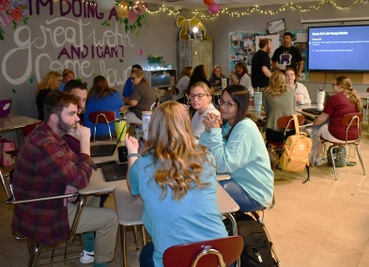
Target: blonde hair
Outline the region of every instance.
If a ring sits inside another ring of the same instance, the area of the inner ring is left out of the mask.
[[[39,95],[38,94],[41,90],[48,89],[54,90],[58,88],[51,88],[52,84],[56,82],[57,80],[62,78],[62,76],[60,73],[53,71],[51,71],[46,74],[38,85],[36,90],[35,95]]]
[[[63,82],[65,82],[65,78],[70,74],[72,74],[74,78],[73,77],[73,81],[76,77],[76,75],[75,75],[73,70],[69,69],[65,69],[64,71],[63,69]]]
[[[289,91],[285,80],[285,75],[280,71],[276,71],[271,75],[270,79],[270,83],[269,87],[265,90],[265,93],[267,93],[274,97],[276,96],[280,96],[282,93],[287,92]]]
[[[149,83],[145,76],[144,71],[140,69],[135,69],[131,71],[131,76],[132,74],[136,75],[137,78],[142,78],[140,82],[140,83],[144,83],[149,85]]]
[[[93,85],[91,90],[88,94],[88,99],[90,99],[95,96],[96,96],[96,100],[100,98],[102,99],[106,97],[110,94],[112,94],[117,91],[113,88],[109,87],[108,81],[107,80],[104,76],[100,75],[97,75],[93,80]]]
[[[220,70],[222,76],[223,74],[222,69],[219,65],[215,65],[212,70],[212,74],[216,75],[215,74],[215,70],[218,69]]]
[[[204,163],[208,161],[208,153],[206,147],[195,144],[189,113],[183,105],[175,101],[167,101],[156,108],[152,115],[149,126],[149,133],[147,141],[144,144],[142,155],[151,154],[154,160],[153,165],[157,167],[154,177],[155,182],[161,187],[162,191],[161,198],[164,199],[167,194],[167,185],[172,189],[172,198],[176,200],[180,200],[186,195],[188,191],[197,188],[203,188],[209,186],[209,183],[205,183],[201,182],[200,177]],[[191,186],[192,182],[196,185]]]
[[[197,82],[191,86],[189,91],[190,91],[191,94],[193,88],[194,89],[196,87],[200,87],[204,91],[206,95],[210,96],[209,100],[209,104],[212,100],[211,93],[209,88],[207,84],[203,82]]]
[[[348,96],[350,102],[353,103],[358,111],[362,111],[363,109],[363,105],[360,97],[355,89],[353,89],[351,79],[345,76],[338,76],[336,79],[336,83],[337,85],[342,87],[345,95]]]

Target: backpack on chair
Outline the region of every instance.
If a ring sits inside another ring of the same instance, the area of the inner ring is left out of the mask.
[[[309,162],[310,154],[312,150],[312,139],[308,137],[305,132],[300,132],[299,127],[299,123],[296,115],[294,114],[293,116],[295,128],[295,134],[288,137],[285,143],[284,148],[282,155],[280,159],[280,165],[281,169],[290,171],[295,172],[302,172],[306,166],[309,166]]]

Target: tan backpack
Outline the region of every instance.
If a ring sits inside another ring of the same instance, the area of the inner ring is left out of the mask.
[[[305,132],[300,132],[299,127],[299,123],[296,115],[293,115],[295,128],[296,133],[288,137],[285,143],[284,149],[282,155],[280,159],[280,167],[284,170],[295,172],[302,172],[306,166],[309,166],[309,162],[310,154],[312,150],[312,139],[308,137]]]

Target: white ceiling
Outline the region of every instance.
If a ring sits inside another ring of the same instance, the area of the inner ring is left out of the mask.
[[[295,4],[300,3],[313,2],[317,2],[317,0],[289,0],[288,2],[285,0],[214,0],[214,2],[219,4],[221,8],[242,8],[251,7],[255,5],[261,6],[274,5],[282,5],[286,3],[293,3]],[[142,0],[146,3],[153,4],[164,5],[168,7],[179,7],[184,9],[195,10],[193,9],[203,10],[208,8],[208,7],[203,0],[159,0],[161,1],[155,0]]]

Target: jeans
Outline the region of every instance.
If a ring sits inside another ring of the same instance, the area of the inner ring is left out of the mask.
[[[153,254],[154,250],[154,246],[152,242],[148,243],[143,247],[143,248],[140,254],[140,260],[139,258],[140,263],[140,267],[154,267]]]

